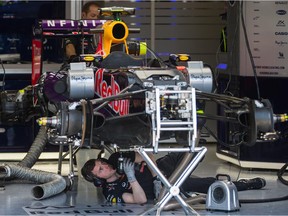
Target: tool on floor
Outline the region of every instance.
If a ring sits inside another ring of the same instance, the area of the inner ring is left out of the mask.
[[[230,176],[228,175],[218,174],[216,177],[217,181],[215,182],[209,187],[206,199],[206,209],[210,211],[213,210],[230,212],[231,211],[238,211],[240,208],[237,189],[235,185],[231,180]],[[220,180],[219,177],[221,176],[225,176],[228,178],[225,180]]]

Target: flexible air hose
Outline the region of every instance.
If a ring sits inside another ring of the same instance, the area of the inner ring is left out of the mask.
[[[66,183],[65,179],[61,176],[56,174],[42,171],[30,169],[37,161],[39,157],[43,151],[47,142],[47,134],[46,127],[42,126],[39,131],[25,157],[16,165],[10,165],[0,166],[0,179],[3,178],[2,172],[5,171],[5,180],[11,180],[15,178],[18,178],[36,182],[37,183],[44,183],[46,184],[36,186],[32,189],[32,193],[35,199],[40,200],[61,193],[66,187]]]
[[[21,179],[32,181],[38,183],[44,183],[41,185],[39,185],[32,188],[32,194],[35,199],[38,200],[44,199],[49,197],[60,193],[64,191],[66,187],[66,180],[61,176],[60,175],[48,172],[22,167],[18,165],[9,164],[9,165],[0,166],[0,176],[15,177]]]
[[[22,161],[18,163],[19,166],[31,168],[36,162],[43,151],[46,145],[47,141],[47,134],[46,127],[42,126],[39,130],[39,131],[32,144],[29,150],[26,155],[22,160]]]

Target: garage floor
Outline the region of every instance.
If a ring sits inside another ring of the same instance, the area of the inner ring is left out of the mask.
[[[100,190],[95,188],[93,185],[85,181],[82,177],[77,175],[77,167],[75,167],[75,173],[74,184],[72,190],[67,191],[53,197],[42,200],[35,200],[31,193],[31,189],[37,184],[21,180],[5,181],[0,182],[0,215],[138,215],[143,213],[153,207],[153,203],[149,203],[144,205],[112,205],[105,203]],[[199,215],[287,215],[288,204],[288,200],[269,202],[262,202],[266,199],[280,198],[288,195],[288,187],[280,182],[277,178],[277,170],[258,170],[244,169],[221,160],[215,156],[216,149],[216,145],[212,144],[206,144],[208,150],[204,159],[192,174],[203,177],[212,176],[216,176],[216,174],[229,174],[232,180],[236,180],[240,178],[257,177],[257,176],[264,177],[267,182],[266,187],[260,190],[243,191],[238,193],[240,202],[246,200],[253,200],[253,203],[241,203],[239,211],[233,211],[229,212],[223,211],[207,211],[204,204],[200,204],[196,206],[192,206]],[[57,171],[57,161],[40,161],[35,164],[33,169],[38,169],[56,173]],[[77,164],[79,168],[89,157],[93,157],[96,153],[91,150],[86,149],[78,151],[77,158]],[[167,211],[162,211],[160,215],[185,215],[184,211],[180,208],[175,210]],[[62,175],[66,177],[69,172],[68,161],[63,161]],[[148,215],[155,215],[157,212],[153,212]]]

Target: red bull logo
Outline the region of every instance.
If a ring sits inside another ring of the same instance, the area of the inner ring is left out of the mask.
[[[104,69],[98,69],[95,74],[95,84],[96,88],[95,90],[97,95],[101,97],[108,97],[113,95],[117,95],[121,90],[119,85],[115,80],[114,76],[110,74],[106,74],[104,78]],[[110,101],[109,105],[113,110],[114,111],[121,116],[129,114],[129,100],[125,99],[121,99],[121,100]]]

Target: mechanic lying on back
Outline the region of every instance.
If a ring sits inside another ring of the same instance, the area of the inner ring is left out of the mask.
[[[121,153],[124,158],[124,174],[119,174],[117,171],[118,158],[120,157],[120,152],[113,153],[108,159],[91,159],[86,162],[81,170],[82,176],[88,181],[93,183],[97,187],[102,187],[103,190],[103,194],[108,202],[117,203],[132,203],[143,204],[158,197],[161,190],[161,182],[157,179],[156,175],[152,173],[139,154],[132,151]],[[188,177],[181,186],[181,190],[186,192],[207,193],[211,184],[215,182],[216,178],[210,177],[201,178],[199,177]],[[181,161],[185,153],[170,153],[155,161],[158,167],[167,178],[171,175]],[[263,188],[266,184],[265,178],[253,178],[251,179],[242,179],[233,182],[235,185],[238,191],[257,189]]]

